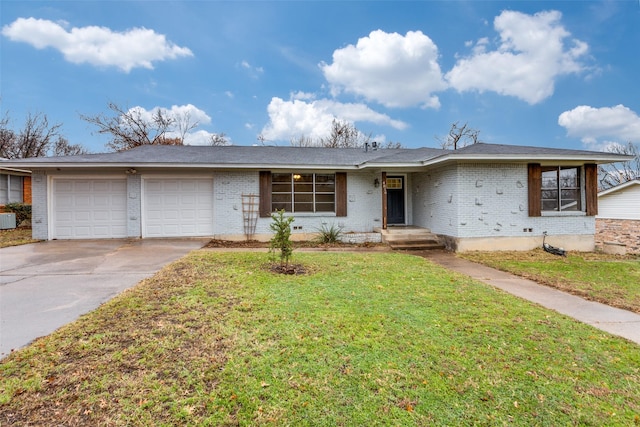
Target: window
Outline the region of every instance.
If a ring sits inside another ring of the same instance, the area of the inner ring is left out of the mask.
[[[347,175],[344,171],[330,174],[298,173],[273,173],[269,171],[259,171],[259,187],[260,191],[259,206],[260,217],[269,218],[275,209],[284,209],[288,212],[300,212],[331,213],[338,217],[347,217]]]
[[[14,175],[0,174],[0,205],[4,205],[10,203],[23,203],[23,177]]]
[[[400,191],[403,187],[403,179],[399,177],[387,177],[386,180],[387,189],[400,189]]]
[[[581,180],[580,167],[541,167],[542,179],[541,187],[542,207],[542,211],[582,211],[580,182]]]
[[[288,212],[335,212],[335,193],[336,185],[335,174],[293,173],[272,173],[271,210],[274,211],[283,209]]]
[[[543,211],[548,212],[584,212],[588,216],[597,216],[597,196],[598,192],[597,164],[585,164],[581,167],[547,166],[541,167],[541,164],[532,163],[528,165],[528,194],[529,216],[536,217],[541,216]]]

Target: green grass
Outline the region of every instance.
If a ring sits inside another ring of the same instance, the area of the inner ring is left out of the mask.
[[[0,424],[63,425],[314,425],[326,426],[387,425],[632,425],[640,423],[640,347],[440,268],[423,259],[396,253],[296,253],[292,262],[306,265],[307,276],[276,275],[268,271],[266,254],[197,251],[72,324],[12,355],[0,364]]]
[[[0,248],[21,245],[25,244],[34,243],[39,240],[32,239],[32,232],[31,228],[15,228],[17,229],[4,230],[0,230]]]
[[[566,258],[549,254],[540,249],[528,252],[471,252],[458,255],[464,258],[490,266],[505,271],[599,302],[640,313],[640,256],[620,256],[597,253],[588,253],[572,252]]]

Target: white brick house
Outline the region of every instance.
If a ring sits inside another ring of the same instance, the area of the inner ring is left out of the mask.
[[[486,144],[477,144],[453,151],[430,148],[377,150],[298,147],[249,147],[143,146],[125,152],[64,157],[15,160],[13,166],[33,169],[33,237],[39,239],[128,238],[203,236],[226,239],[243,239],[247,233],[247,220],[255,223],[254,238],[269,239],[270,212],[283,208],[295,217],[294,232],[297,238],[307,237],[324,225],[341,227],[343,232],[366,233],[395,226],[410,225],[431,229],[451,249],[462,251],[479,249],[508,250],[529,249],[540,245],[542,232],[547,230],[552,244],[559,242],[568,250],[590,250],[594,248],[595,218],[597,211],[597,164],[628,160],[627,156],[598,152]],[[252,207],[248,202],[250,195],[255,202]]]

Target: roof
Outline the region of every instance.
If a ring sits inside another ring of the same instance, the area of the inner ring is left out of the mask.
[[[478,143],[454,151],[427,147],[411,149],[382,149],[303,147],[279,146],[199,146],[147,145],[121,152],[55,157],[45,157],[11,160],[4,162],[7,166],[37,169],[68,167],[84,168],[107,167],[142,167],[239,168],[314,168],[359,169],[370,167],[417,167],[454,161],[498,161],[521,162],[544,161],[574,161],[600,163],[606,163],[630,160],[631,156],[600,152],[537,147],[532,147]]]
[[[605,195],[617,192],[629,187],[635,186],[636,185],[640,185],[640,179],[636,179],[634,180],[628,181],[605,190],[601,191],[598,193],[598,197],[605,196]]]

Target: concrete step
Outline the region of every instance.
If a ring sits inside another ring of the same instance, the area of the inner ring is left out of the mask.
[[[440,242],[437,236],[430,232],[430,230],[424,228],[407,226],[408,227],[390,227],[385,230],[379,230],[382,237],[382,241],[388,244],[392,249],[399,250],[423,250],[442,249],[445,247]]]

